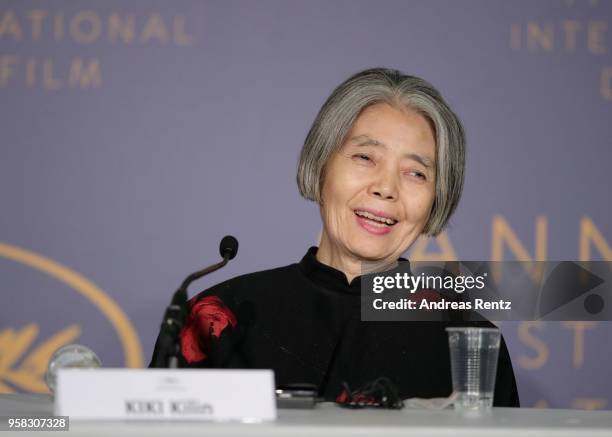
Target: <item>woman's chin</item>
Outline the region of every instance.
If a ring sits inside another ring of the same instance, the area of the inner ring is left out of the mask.
[[[360,259],[364,262],[369,263],[376,263],[385,262],[391,260],[395,260],[394,253],[390,252],[388,247],[377,245],[359,244],[355,246],[353,253]]]

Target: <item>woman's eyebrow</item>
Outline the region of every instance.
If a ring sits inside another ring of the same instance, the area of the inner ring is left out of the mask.
[[[378,146],[387,147],[385,144],[364,134],[350,138],[349,142],[357,142],[359,146]],[[418,162],[424,166],[429,169],[434,167],[434,162],[430,158],[420,155],[416,153],[406,153],[402,157],[414,160]]]
[[[366,135],[362,134],[352,138],[348,141],[355,142],[359,142],[359,146],[371,145],[376,146],[387,146],[377,140],[373,139]]]
[[[432,160],[428,158],[415,153],[408,153],[403,156],[412,159],[418,162],[424,166],[429,169],[433,168],[433,162]]]

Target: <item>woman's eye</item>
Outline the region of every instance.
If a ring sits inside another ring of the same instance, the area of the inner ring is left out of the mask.
[[[412,171],[408,173],[410,174],[408,175],[413,176],[425,181],[427,178],[425,174],[419,171]]]
[[[362,154],[357,154],[353,157],[359,160],[367,161],[371,161],[371,159],[368,155]]]

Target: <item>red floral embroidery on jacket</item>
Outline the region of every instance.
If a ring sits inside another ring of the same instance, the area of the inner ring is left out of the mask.
[[[219,338],[222,332],[230,325],[234,329],[237,324],[236,318],[232,312],[218,296],[207,296],[197,300],[189,300],[188,314],[186,324],[181,331],[180,335],[181,349],[183,356],[188,363],[198,362],[207,358],[213,338]]]

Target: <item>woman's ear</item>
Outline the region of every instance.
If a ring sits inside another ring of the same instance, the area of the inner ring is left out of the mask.
[[[319,206],[320,208],[323,207],[324,203],[323,194],[323,180],[321,180],[319,187],[319,189],[318,198],[316,202]]]

